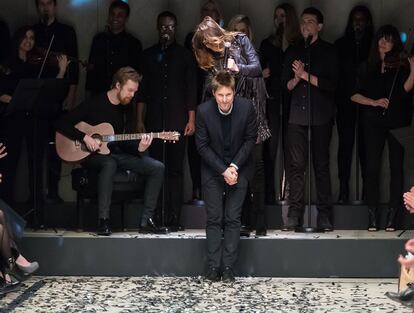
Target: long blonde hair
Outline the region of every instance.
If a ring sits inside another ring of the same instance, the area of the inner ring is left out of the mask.
[[[226,41],[231,42],[234,40],[236,33],[227,31],[222,28],[210,17],[206,16],[203,20],[197,27],[194,34],[192,41],[193,48],[199,67],[205,70],[208,70],[214,67],[217,55],[221,57],[224,52],[224,44]]]
[[[229,31],[233,31],[237,30],[235,29],[237,24],[241,23],[245,24],[248,30],[248,34],[246,34],[250,41],[251,42],[253,42],[253,33],[250,20],[248,16],[246,15],[240,14],[236,14],[238,15],[233,16],[229,22],[227,28]]]

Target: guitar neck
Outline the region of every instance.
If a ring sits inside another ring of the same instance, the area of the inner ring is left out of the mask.
[[[150,135],[151,133],[137,133],[135,134],[123,134],[107,135],[103,135],[102,137],[102,141],[105,142],[125,141],[138,140],[139,140],[143,137],[142,136],[147,134]],[[160,134],[162,134],[158,132],[156,133],[152,133],[154,140],[155,139],[160,138]]]

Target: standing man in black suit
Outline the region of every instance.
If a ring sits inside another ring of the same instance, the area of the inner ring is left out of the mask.
[[[256,114],[251,101],[243,98],[235,98],[235,78],[228,72],[220,71],[213,79],[211,85],[214,98],[200,105],[197,112],[196,129],[196,145],[202,160],[201,168],[203,193],[205,198],[207,217],[207,224],[206,228],[207,244],[208,270],[206,278],[213,281],[220,280],[220,267],[222,258],[223,269],[222,280],[228,282],[234,281],[233,266],[237,260],[238,246],[241,222],[241,209],[246,193],[248,181],[254,171],[254,162],[252,154],[257,136],[257,129]],[[222,253],[221,243],[223,224],[223,213],[224,215],[224,240]],[[223,194],[225,194],[225,199],[223,202]]]

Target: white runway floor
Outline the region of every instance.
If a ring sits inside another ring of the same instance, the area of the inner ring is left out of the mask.
[[[0,312],[104,312],[217,312],[298,312],[302,313],[311,312],[402,312],[413,312],[413,308],[408,308],[390,300],[383,294],[387,291],[396,291],[397,285],[396,279],[373,280],[363,279],[302,279],[238,278],[234,284],[210,283],[199,277],[186,278],[164,277],[135,277],[131,278],[117,277],[33,277],[19,290],[0,298]]]

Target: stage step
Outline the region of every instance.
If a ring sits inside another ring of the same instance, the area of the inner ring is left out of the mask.
[[[365,230],[367,226],[368,220],[367,207],[362,205],[335,205],[333,208],[333,220],[335,229],[346,230]],[[76,229],[76,207],[75,203],[65,203],[58,205],[49,205],[45,208],[46,226],[70,229]],[[206,216],[204,206],[190,205],[183,205],[181,221],[185,228],[192,229],[205,229]],[[270,229],[280,229],[283,224],[283,218],[287,217],[288,205],[273,205],[271,206],[266,206],[267,214],[267,224]],[[142,207],[142,203],[137,202],[129,205],[126,210],[125,215],[125,224],[126,228],[137,228],[140,214]],[[97,220],[97,212],[96,203],[86,204],[83,217],[85,230],[92,231],[96,230]],[[113,228],[121,230],[121,215],[119,206],[115,204],[112,208],[111,213],[111,223]],[[412,217],[405,209],[400,219],[399,229],[413,229],[412,221]],[[388,207],[384,204],[381,208],[381,225],[384,226]],[[317,208],[312,205],[312,223],[316,224]],[[28,209],[24,207],[18,207],[18,211],[23,215]],[[304,215],[305,226],[307,222],[307,208]]]
[[[135,232],[116,233],[109,237],[99,237],[93,234],[58,230],[57,233],[50,231],[27,232],[21,243],[22,250],[27,257],[40,263],[39,275],[112,276],[140,276],[144,275],[157,276],[161,275],[172,276],[192,276],[203,275],[206,265],[206,249],[205,232],[201,230],[189,230],[164,236],[142,235]],[[244,276],[275,277],[304,277],[313,278],[331,277],[354,278],[374,278],[397,277],[399,270],[396,260],[399,254],[403,253],[404,242],[414,236],[414,231],[387,233],[383,231],[372,233],[365,231],[337,231],[321,234],[302,234],[272,230],[266,237],[256,238],[241,238],[239,258],[236,269],[237,275]]]

